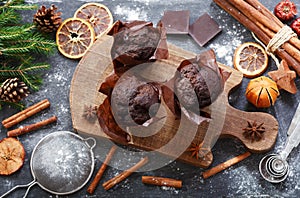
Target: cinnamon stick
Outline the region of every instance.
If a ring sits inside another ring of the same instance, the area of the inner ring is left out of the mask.
[[[204,179],[208,179],[207,178],[212,176],[222,171],[239,162],[245,159],[251,155],[251,153],[250,152],[246,152],[242,154],[226,161],[208,170],[204,172],[203,173],[202,175]]]
[[[15,114],[10,117],[9,117],[2,121],[2,123],[5,128],[9,128],[13,126],[39,112],[49,107],[50,105],[50,101],[49,103],[48,99],[45,99],[31,106],[20,112]]]
[[[104,183],[103,183],[102,187],[103,186],[105,190],[108,190],[117,184],[125,179],[129,176],[134,172],[144,165],[148,162],[148,157],[144,157],[146,158],[143,158],[136,164],[130,168],[124,171],[118,175]]]
[[[253,7],[264,15],[270,20],[275,22],[281,29],[284,25],[274,14],[261,3],[257,0],[246,0],[249,4],[253,6]],[[300,41],[297,37],[293,37],[292,39],[291,37],[291,42],[292,46],[293,46],[299,50],[300,50],[299,45],[300,47]],[[285,48],[284,46],[283,48]]]
[[[264,15],[271,20],[273,20],[281,29],[284,25],[270,10],[266,8],[263,4],[256,0],[244,0],[247,2],[257,10],[263,14]]]
[[[107,167],[107,163],[108,165],[117,148],[117,147],[115,144],[110,150],[106,157],[106,158],[103,163],[101,167],[98,171],[94,179],[90,185],[87,190],[87,192],[91,194],[94,193],[95,190],[99,182],[102,177],[103,174]]]
[[[57,117],[55,116],[54,116],[50,117],[50,118],[36,123],[22,127],[12,130],[8,131],[7,134],[8,137],[13,137],[21,135],[38,129],[49,124],[57,121]]]
[[[145,184],[149,184],[153,185],[164,186],[178,188],[182,188],[182,182],[181,180],[177,180],[168,178],[152,176],[142,176],[142,182]]]
[[[269,20],[266,16],[262,14],[257,10],[249,4],[243,0],[227,0],[238,9],[245,15],[250,19],[252,18],[256,21],[262,24],[271,30],[275,32],[277,32],[281,29],[280,28],[273,20]],[[254,1],[253,3],[255,3]]]
[[[277,33],[281,28],[273,19],[269,19],[269,18],[262,14],[257,10],[249,4],[243,0],[230,0],[228,1],[242,12],[249,18],[253,18],[256,21],[262,24],[274,32]],[[289,42],[290,42],[298,49],[300,49],[300,42],[298,38],[294,37],[292,37]],[[258,1],[254,1],[251,3],[255,3]]]
[[[230,14],[237,20],[251,31],[266,45],[268,44],[271,39],[271,37],[270,37],[263,32],[257,25],[257,24],[252,21],[248,18],[235,7],[227,1],[225,0],[214,0],[214,2],[227,12]],[[285,59],[292,68],[296,71],[299,76],[300,74],[300,63],[296,60],[284,50],[278,49],[274,53],[279,56],[281,59]]]

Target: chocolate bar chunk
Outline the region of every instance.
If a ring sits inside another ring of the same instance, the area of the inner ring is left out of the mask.
[[[161,20],[166,30],[167,34],[188,34],[189,24],[190,12],[189,10],[175,11],[166,10]]]
[[[203,46],[220,32],[221,32],[221,29],[217,23],[211,16],[206,13],[202,15],[189,27],[189,33],[196,42],[201,46]]]

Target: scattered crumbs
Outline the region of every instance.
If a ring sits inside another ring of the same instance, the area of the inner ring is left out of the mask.
[[[69,107],[67,107],[63,104],[60,104],[60,108],[59,109],[60,113],[68,113],[69,111]]]
[[[179,190],[175,189],[177,188],[165,186],[161,186],[161,188],[162,190],[171,191],[175,194],[178,194],[179,192]]]
[[[87,194],[83,197],[88,198],[97,198],[97,195],[89,195]]]
[[[211,43],[209,47],[213,49],[215,51],[217,58],[225,59],[223,60],[225,61],[224,64],[225,64],[232,67],[233,65],[233,57],[235,49],[242,43],[241,38],[237,37],[232,37],[234,38],[229,38],[222,41],[222,43]],[[227,32],[226,34],[228,34]]]
[[[12,182],[9,180],[4,180],[4,183],[2,185],[6,187],[11,188],[13,186],[13,182]]]
[[[248,167],[240,166],[232,170],[231,168],[229,171],[229,169],[224,172],[224,174],[227,174],[230,181],[231,181],[227,188],[231,189],[227,192],[233,192],[235,193],[229,196],[246,195],[250,195],[254,192],[258,193],[262,188],[259,181],[257,181],[257,179],[248,175],[253,175],[253,172],[248,172],[250,171],[246,168]]]
[[[26,0],[24,1],[27,3],[33,4],[41,2],[41,0]],[[42,0],[44,2],[62,2],[62,0]]]
[[[170,1],[156,0],[132,0],[135,2],[143,3],[147,5],[155,3],[157,4],[168,5],[173,5],[171,4],[175,2],[174,1]],[[184,0],[186,1],[181,1],[188,4],[188,3],[192,3],[196,1],[194,0]]]
[[[126,180],[122,181],[121,185],[124,190],[124,188],[127,189],[131,189],[130,186],[131,188],[129,180],[127,179],[129,178],[125,179]]]
[[[211,43],[208,47],[213,49],[215,51],[217,58],[221,59],[222,61],[225,65],[233,67],[233,58],[234,52],[237,47],[244,42],[245,39],[243,35],[247,30],[244,26],[239,23],[229,24],[227,23],[228,18],[223,16],[226,15],[223,10],[222,10],[218,16],[216,16],[216,21],[217,19],[218,24],[223,24],[219,26],[222,30],[222,33],[224,38],[221,40],[215,41]]]
[[[200,184],[204,184],[204,180],[203,177],[195,176],[194,175],[195,180],[200,182]]]
[[[143,6],[139,7],[136,6],[136,5],[132,7],[127,6],[123,6],[117,5],[115,9],[115,14],[121,16],[122,19],[126,21],[139,20],[143,20],[148,21],[148,15],[146,11],[145,11]]]
[[[78,0],[76,1],[83,2],[103,2],[103,0]],[[111,0],[113,1],[115,0]]]

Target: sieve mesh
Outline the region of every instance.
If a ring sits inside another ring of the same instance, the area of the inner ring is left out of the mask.
[[[32,173],[39,185],[44,189],[53,193],[60,194],[65,194],[73,192],[82,187],[89,179],[94,167],[94,163],[93,154],[90,147],[88,146],[87,142],[78,136],[70,132],[59,131],[61,132],[52,133],[40,141],[33,152],[31,160],[31,167]]]

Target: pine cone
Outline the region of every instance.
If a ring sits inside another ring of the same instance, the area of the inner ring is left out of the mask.
[[[44,32],[52,32],[57,30],[60,25],[62,21],[61,17],[61,12],[56,12],[57,8],[55,5],[51,5],[51,7],[47,9],[46,8],[46,7],[42,5],[39,10],[38,9],[36,13],[34,16],[33,22],[36,24],[37,28]]]
[[[0,88],[0,98],[5,101],[10,102],[18,102],[25,97],[28,96],[29,92],[28,88],[25,83],[21,81],[17,78],[10,78],[3,82]]]

